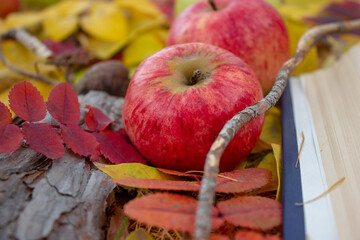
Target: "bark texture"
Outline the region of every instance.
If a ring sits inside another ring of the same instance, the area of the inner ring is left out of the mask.
[[[0,154],[0,239],[92,239],[104,239],[109,222],[106,212],[107,198],[114,188],[115,184],[107,182],[102,183],[102,180],[109,178],[106,174],[96,169],[91,162],[68,151],[60,159],[50,160],[28,148],[22,147],[16,151],[9,154]],[[121,111],[124,99],[112,97],[102,92],[91,92],[79,98],[81,106],[90,105],[98,107],[113,119],[120,121],[116,127],[121,127]],[[51,122],[51,118],[45,121]]]

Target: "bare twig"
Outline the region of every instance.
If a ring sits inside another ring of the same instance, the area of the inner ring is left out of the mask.
[[[288,61],[284,63],[277,76],[276,81],[272,89],[265,98],[251,106],[236,114],[232,119],[227,122],[212,145],[207,155],[204,169],[205,172],[201,182],[201,186],[199,196],[199,201],[196,215],[195,232],[194,236],[196,240],[205,240],[209,238],[211,229],[211,211],[214,201],[216,181],[219,170],[219,165],[220,159],[226,147],[237,132],[245,123],[258,116],[263,114],[279,100],[286,86],[288,78],[294,69],[304,58],[306,54],[316,42],[320,38],[327,34],[352,30],[356,28],[360,28],[360,19],[346,22],[339,22],[321,25],[315,27],[306,32],[298,42],[297,49],[295,53]]]
[[[21,69],[17,67],[5,58],[1,45],[2,41],[6,38],[14,39],[19,42],[32,51],[33,51],[39,56],[45,58],[52,56],[52,52],[40,41],[38,39],[31,35],[23,29],[12,29],[0,35],[0,59],[4,65],[13,71],[28,77],[42,81],[56,86],[56,81],[39,74],[35,74]]]

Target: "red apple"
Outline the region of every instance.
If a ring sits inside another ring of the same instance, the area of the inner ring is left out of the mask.
[[[235,55],[225,50],[212,45],[200,43],[191,43],[171,46],[159,51],[142,62],[131,79],[126,95],[123,111],[123,120],[127,134],[134,145],[147,160],[154,166],[182,171],[193,170],[203,170],[206,155],[219,132],[227,121],[244,108],[251,105],[263,97],[261,87],[251,68]],[[226,149],[221,159],[220,166],[221,171],[231,170],[249,154],[259,137],[263,124],[263,116],[259,116],[243,126]]]
[[[20,6],[19,0],[0,0],[0,18],[4,18],[5,17],[10,13],[18,11]]]
[[[254,71],[260,81],[264,94],[267,94],[271,89],[275,81],[277,73],[282,65],[289,57],[289,42],[286,27],[281,17],[272,6],[262,0],[214,0],[217,10],[213,10],[208,1],[203,1],[193,4],[185,10],[176,18],[171,27],[168,42],[169,45],[192,42],[202,42],[212,44],[230,51],[244,60]]]

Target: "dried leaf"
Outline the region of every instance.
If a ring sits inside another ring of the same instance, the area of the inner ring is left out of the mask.
[[[73,89],[70,84],[64,82],[59,84],[54,87],[50,93],[47,103],[47,108],[49,112],[53,117],[54,119],[63,124],[75,124],[79,121],[80,117],[80,109],[77,95]]]
[[[100,145],[100,152],[108,159],[113,163],[117,164],[124,163],[141,163],[146,164],[145,160],[137,151],[134,147],[121,137],[121,135],[107,130],[99,133],[93,133]]]
[[[42,15],[37,12],[33,12],[27,11],[29,12],[15,12],[9,15],[5,20],[5,25],[6,29],[21,28],[26,28],[34,26],[38,24],[42,21],[43,17]]]
[[[195,214],[197,207],[198,201],[193,198],[187,196],[174,194],[162,193],[158,193],[154,194],[150,194],[140,198],[135,199],[127,203],[124,207],[125,214],[138,221],[149,225],[167,229],[168,230],[174,230],[186,232],[193,232],[195,221]],[[212,216],[212,230],[220,227],[224,220],[217,216],[219,215],[217,209],[213,207]]]
[[[201,185],[197,182],[187,181],[174,181],[170,180],[150,179],[111,179],[109,180],[105,180],[107,181],[116,183],[124,186],[143,189],[155,189],[159,190],[178,191],[199,191]]]
[[[60,124],[62,138],[69,149],[70,148],[74,153],[81,155],[79,156],[91,157],[91,160],[95,161],[98,160],[99,156],[99,144],[94,136],[84,130],[79,126],[75,124],[70,124],[66,125]]]
[[[127,240],[154,240],[150,233],[145,230],[146,229],[141,228],[136,230],[131,233],[130,234],[126,239]]]
[[[263,169],[252,168],[244,169],[235,170],[231,172],[226,172],[219,174],[228,178],[221,177],[221,176],[217,178],[217,185],[215,191],[225,193],[237,193],[246,192],[261,188],[270,182],[271,177],[271,173],[269,170]]]
[[[56,130],[50,125],[46,123],[24,123],[22,127],[22,131],[27,144],[34,150],[39,153],[43,154],[47,157],[52,159],[56,159],[61,157],[64,153],[64,149],[63,142],[60,136]]]
[[[39,91],[30,83],[23,81],[25,82],[18,83],[14,85],[9,94],[9,100],[10,106],[17,116],[26,121],[34,122],[42,120],[46,115],[46,108],[45,103]]]
[[[1,102],[0,103],[0,122],[3,123],[8,124],[12,122],[12,115],[10,111],[6,105]]]
[[[0,153],[9,153],[16,150],[22,142],[23,138],[23,136],[19,127],[11,124],[5,124],[1,122],[0,123]]]
[[[127,40],[128,34],[128,24],[126,19],[122,12],[118,9],[114,3],[110,2],[94,2],[91,6],[88,14],[82,17],[80,23],[83,30],[90,35],[98,39],[106,41],[119,42],[119,41],[123,42]]]
[[[258,232],[246,230],[241,230],[243,231],[238,231],[235,236],[234,240],[281,240],[281,238],[277,236],[273,235],[266,234],[266,235],[263,234]]]
[[[224,219],[233,224],[243,227],[252,228],[250,229],[268,230],[277,226],[281,225],[282,221],[282,207],[280,203],[275,200],[268,198],[257,196],[247,196],[241,197],[233,198],[229,200],[218,202],[217,207],[222,215]]]
[[[110,124],[116,122],[114,121],[113,121],[99,109],[88,105],[88,106],[85,107],[89,109],[89,110],[85,117],[85,122],[88,128],[95,131],[101,131],[106,129]]]
[[[104,172],[112,178],[115,179],[132,179],[136,178],[143,179],[153,179],[174,180],[178,180],[179,178],[163,173],[157,170],[156,168],[152,167],[139,163],[126,163],[115,165],[107,165],[98,163],[94,163],[94,165],[102,171]]]

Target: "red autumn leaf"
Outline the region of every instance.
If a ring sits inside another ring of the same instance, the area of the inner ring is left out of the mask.
[[[50,39],[46,39],[42,42],[52,51],[54,57],[59,57],[62,55],[67,55],[65,54],[71,55],[75,55],[75,54],[80,58],[84,57],[86,54],[85,50],[75,44],[75,41],[67,40],[60,42],[55,41]]]
[[[279,226],[282,222],[282,207],[280,203],[272,199],[258,196],[245,196],[243,197],[233,198],[229,200],[218,202],[217,207],[222,215],[224,219],[233,224],[253,229],[268,230],[274,227]]]
[[[12,116],[10,111],[6,105],[1,102],[0,103],[0,123],[3,123],[8,124],[12,122]]]
[[[127,163],[140,163],[147,164],[143,157],[140,155],[134,147],[121,137],[121,135],[110,131],[103,131],[99,133],[93,133],[100,145],[100,152],[108,159],[114,164]]]
[[[121,135],[121,137],[129,143],[131,144],[131,142],[128,135],[127,134],[124,128],[120,128],[117,133]]]
[[[265,169],[257,168],[250,168],[246,169],[242,169],[236,170],[229,172],[220,173],[221,176],[217,178],[216,192],[227,193],[238,193],[252,191],[260,188],[266,185],[270,182],[272,176],[271,171]],[[222,176],[228,177],[229,178],[220,177]]]
[[[80,117],[80,111],[78,99],[77,95],[73,89],[70,84],[64,82],[57,85],[51,90],[47,103],[47,109],[54,119],[63,124],[75,124],[79,121]]]
[[[85,131],[79,126],[75,124],[64,125],[60,124],[62,138],[67,146],[69,148],[74,152],[81,156],[90,157],[94,161],[98,160],[99,156],[99,144],[96,139],[93,135]]]
[[[167,174],[172,175],[186,177],[191,177],[193,178],[202,177],[202,175],[190,174],[186,173],[173,170],[160,168],[156,168],[160,171]]]
[[[64,153],[64,149],[63,142],[57,131],[50,125],[46,123],[24,123],[22,127],[22,131],[27,143],[30,147],[32,149],[39,153],[44,154],[47,158],[54,159],[60,158]]]
[[[9,124],[5,124],[1,122],[0,123],[0,153],[9,153],[16,150],[22,142],[23,138],[20,128],[15,125]]]
[[[85,122],[88,128],[95,131],[101,131],[106,129],[110,124],[114,122],[106,115],[100,110],[97,108],[90,106],[86,106],[89,110],[85,117]]]
[[[43,98],[40,94],[36,87],[35,87],[30,83],[26,81],[15,84],[9,93],[9,99],[10,107],[17,116],[26,121],[34,122],[42,120],[46,115],[46,107]]]
[[[266,234],[266,235],[263,234],[258,232],[247,230],[241,230],[243,231],[238,231],[235,236],[234,240],[281,240],[281,238],[277,236],[273,235]]]
[[[164,190],[175,191],[199,191],[200,187],[199,182],[183,181],[164,180],[156,179],[137,179],[133,178],[135,179],[110,179],[105,181],[107,181],[116,183],[122,185],[135,188],[150,189]]]
[[[195,217],[198,201],[193,198],[187,196],[167,193],[156,193],[154,194],[150,194],[133,200],[127,203],[124,207],[125,214],[134,219],[145,224],[155,226],[169,230],[174,230],[186,232],[194,232]],[[219,218],[217,209],[213,207],[212,214],[212,229],[216,229],[222,225],[223,219]]]

